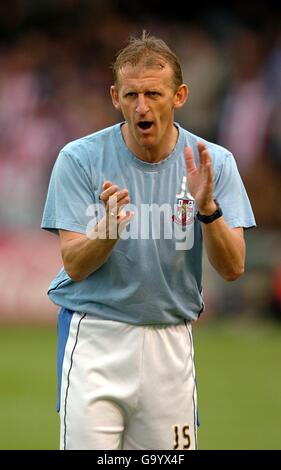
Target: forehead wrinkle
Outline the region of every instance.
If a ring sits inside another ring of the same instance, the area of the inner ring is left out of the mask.
[[[173,88],[173,84],[172,71],[168,68],[151,67],[135,66],[127,63],[120,69],[119,74],[120,79],[118,84],[123,88],[134,87],[138,88],[143,87],[147,88],[156,87],[157,89],[166,87],[167,86]],[[156,76],[154,75],[156,71]]]
[[[162,87],[160,83],[159,85],[159,80],[155,79],[146,79],[148,78],[142,79],[138,79],[130,78],[132,79],[127,79],[125,83],[123,81],[123,88],[126,89],[132,89],[137,90],[140,92],[153,89],[158,89],[156,90],[162,89]]]

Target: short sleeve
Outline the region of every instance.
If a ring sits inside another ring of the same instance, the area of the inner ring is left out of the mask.
[[[215,197],[218,201],[222,209],[225,220],[231,228],[239,227],[250,228],[256,226],[254,215],[251,206],[250,202],[236,164],[235,160],[232,154],[227,154],[218,173],[215,178],[215,192],[214,190]]]
[[[45,205],[42,219],[41,228],[57,233],[59,229],[64,229],[81,233],[85,233],[89,218],[87,215],[87,210],[89,206],[96,203],[92,183],[80,161],[73,154],[63,151],[61,151],[54,166],[51,176]]]

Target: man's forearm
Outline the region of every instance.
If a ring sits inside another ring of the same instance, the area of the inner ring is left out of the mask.
[[[70,240],[68,243],[68,250],[65,250],[65,254],[63,258],[64,266],[66,271],[73,281],[81,281],[101,267],[106,261],[110,255],[117,241],[118,240],[101,240],[97,238],[96,240],[84,239],[80,239]]]
[[[97,270],[106,262],[118,240],[117,231],[114,238],[109,238],[108,228],[106,225],[106,220],[104,217],[100,222],[92,231],[92,234],[87,234],[90,236],[81,235],[73,237],[73,235],[68,238],[64,238],[62,242],[62,256],[65,270],[74,281],[81,281]]]
[[[63,261],[65,269],[69,276],[75,281],[82,281],[102,266],[106,261],[110,255],[117,241],[108,239],[103,240],[99,239],[92,240],[87,238],[83,239],[79,238],[67,242],[68,246],[64,251]]]
[[[203,238],[209,260],[212,265],[223,278],[229,281],[235,280],[242,275],[244,271],[245,255],[245,245],[242,228],[232,229],[227,225],[223,217],[221,217],[209,224],[201,224],[203,232]]]

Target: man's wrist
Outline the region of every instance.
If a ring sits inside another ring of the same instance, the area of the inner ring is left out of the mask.
[[[201,208],[198,208],[198,213],[199,211],[200,215],[207,216],[209,216],[213,214],[217,209],[217,203],[213,199],[210,203]]]
[[[197,216],[198,220],[206,224],[212,223],[215,220],[221,217],[223,214],[222,210],[218,202],[214,198],[214,206],[215,206],[214,210],[210,213],[202,213],[199,211],[198,210]],[[211,211],[211,206],[210,209]]]

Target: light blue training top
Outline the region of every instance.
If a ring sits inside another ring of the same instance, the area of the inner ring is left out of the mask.
[[[185,146],[191,146],[198,161],[197,141],[205,142],[212,157],[215,185],[215,196],[223,211],[224,217],[229,226],[249,228],[255,226],[254,216],[234,159],[231,153],[222,147],[205,141],[177,125],[179,132],[178,142],[172,153],[165,159],[156,164],[147,163],[139,159],[129,150],[124,141],[120,123],[69,143],[61,150],[52,172],[41,227],[58,234],[58,228],[85,234],[88,226],[96,224],[94,203],[98,205],[103,182],[108,179],[121,188],[128,188],[131,202],[135,207],[135,216],[127,228],[127,234],[132,229],[132,235],[118,241],[107,261],[96,271],[84,280],[79,282],[72,281],[63,267],[49,286],[48,295],[54,303],[74,311],[91,314],[98,318],[119,321],[137,325],[156,324],[174,324],[197,319],[203,308],[202,289],[202,240],[200,223],[195,216],[194,223],[188,226],[194,236],[187,249],[177,249],[178,235],[173,232],[168,239],[161,224],[157,234],[151,227],[148,231],[142,227],[141,204],[165,206],[172,207],[172,214],[164,215],[173,225],[172,216],[177,211],[177,196],[180,192],[182,179],[186,172],[183,154]],[[97,209],[97,217],[103,213]]]

